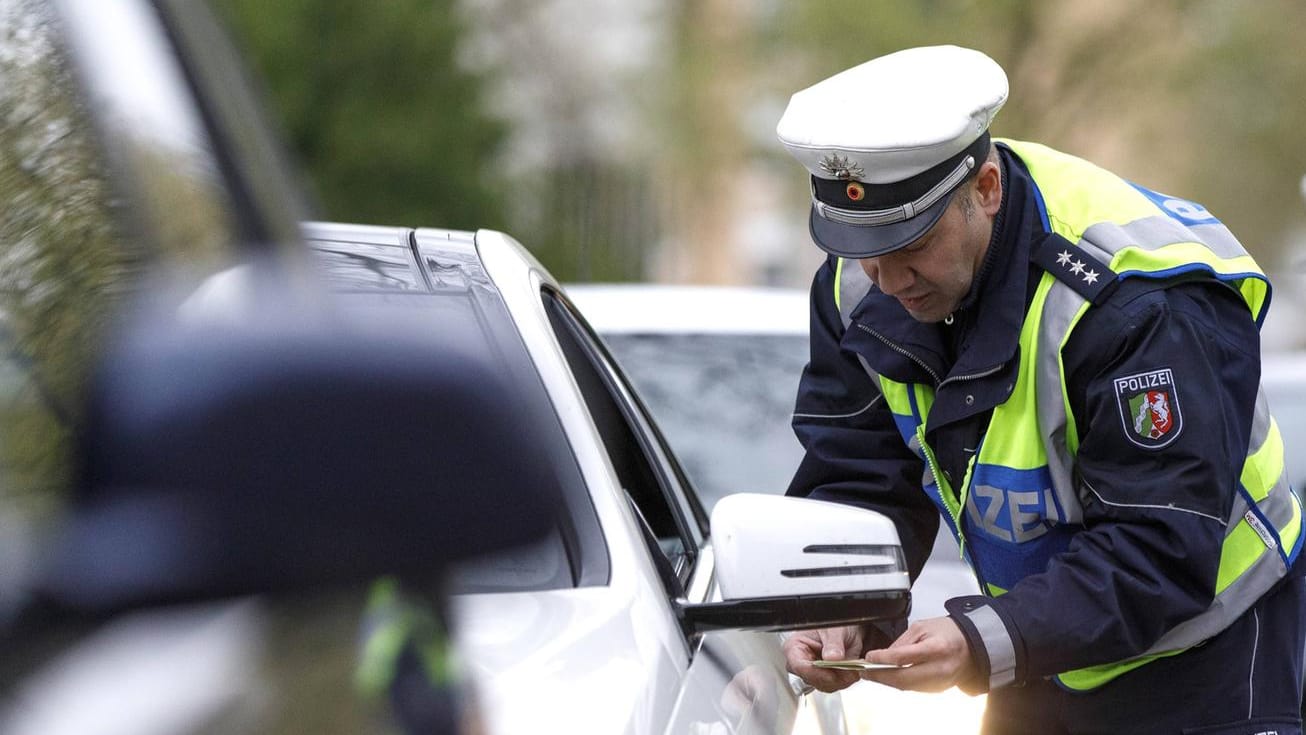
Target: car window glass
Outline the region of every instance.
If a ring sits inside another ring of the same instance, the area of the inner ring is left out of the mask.
[[[549,317],[615,470],[637,513],[655,538],[662,553],[681,582],[687,579],[702,534],[698,519],[689,511],[675,470],[667,460],[666,453],[647,418],[629,393],[629,389],[597,340],[592,337],[559,298],[546,290],[544,297]]]
[[[808,345],[805,336],[789,334],[731,334],[607,333],[603,339],[641,396],[685,468],[704,505],[710,509],[723,496],[737,492],[783,493],[798,467],[803,452],[790,427],[798,380],[807,361]]]

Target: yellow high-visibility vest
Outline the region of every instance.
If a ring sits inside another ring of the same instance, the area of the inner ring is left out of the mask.
[[[1019,340],[1021,363],[1010,398],[995,407],[983,441],[957,489],[943,476],[925,439],[925,423],[935,396],[932,385],[895,382],[872,371],[907,445],[926,462],[921,485],[940,510],[981,580],[1014,580],[1042,570],[1053,555],[1065,549],[1083,515],[1084,491],[1074,483],[1072,471],[1079,439],[1066,394],[1062,350],[1091,302],[1062,275],[1044,272],[1026,313]],[[1264,273],[1227,228],[1198,205],[1140,188],[1086,161],[1036,144],[1002,140],[1025,164],[1040,194],[1045,226],[1120,277],[1164,278],[1197,272],[1235,287],[1259,325],[1268,306],[1269,285]],[[1147,651],[1134,659],[1060,673],[1061,684],[1074,689],[1091,689],[1156,658],[1181,652],[1223,631],[1283,576],[1301,548],[1301,508],[1286,479],[1281,437],[1262,389],[1257,396],[1252,433],[1226,530],[1213,603],[1206,611],[1167,632]],[[835,295],[845,325],[869,282],[856,262],[838,262]],[[988,498],[987,508],[1006,507],[1004,518],[989,518],[977,508],[976,495]],[[1006,589],[986,582],[986,594],[1001,595]]]

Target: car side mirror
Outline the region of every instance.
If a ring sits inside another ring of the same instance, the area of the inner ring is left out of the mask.
[[[556,527],[562,494],[543,432],[502,368],[453,342],[434,345],[369,329],[345,330],[322,318],[296,318],[293,304],[262,303],[260,323],[187,325],[172,317],[139,321],[112,345],[91,383],[85,430],[82,474],[70,517],[41,570],[39,589],[58,604],[89,612],[262,593],[281,593],[360,582],[386,574],[434,579],[456,560],[540,539]]]
[[[741,493],[724,497],[714,507],[711,518],[713,547],[721,600],[696,604],[683,601],[678,607],[685,629],[695,633],[725,628],[783,630],[836,626],[905,618],[910,610],[910,581],[896,528],[890,519],[877,512],[828,502],[763,494]]]

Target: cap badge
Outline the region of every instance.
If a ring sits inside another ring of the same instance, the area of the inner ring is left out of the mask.
[[[861,183],[854,181],[850,181],[846,187],[846,195],[848,199],[855,202],[860,201],[865,197],[865,190]]]
[[[821,170],[840,180],[860,179],[864,175],[864,171],[860,164],[852,161],[847,157],[836,154],[828,154],[819,163]]]

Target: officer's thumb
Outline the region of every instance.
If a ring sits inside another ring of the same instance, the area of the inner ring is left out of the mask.
[[[842,641],[833,636],[823,636],[822,659],[827,660],[840,660],[844,658],[845,652],[845,648]]]

